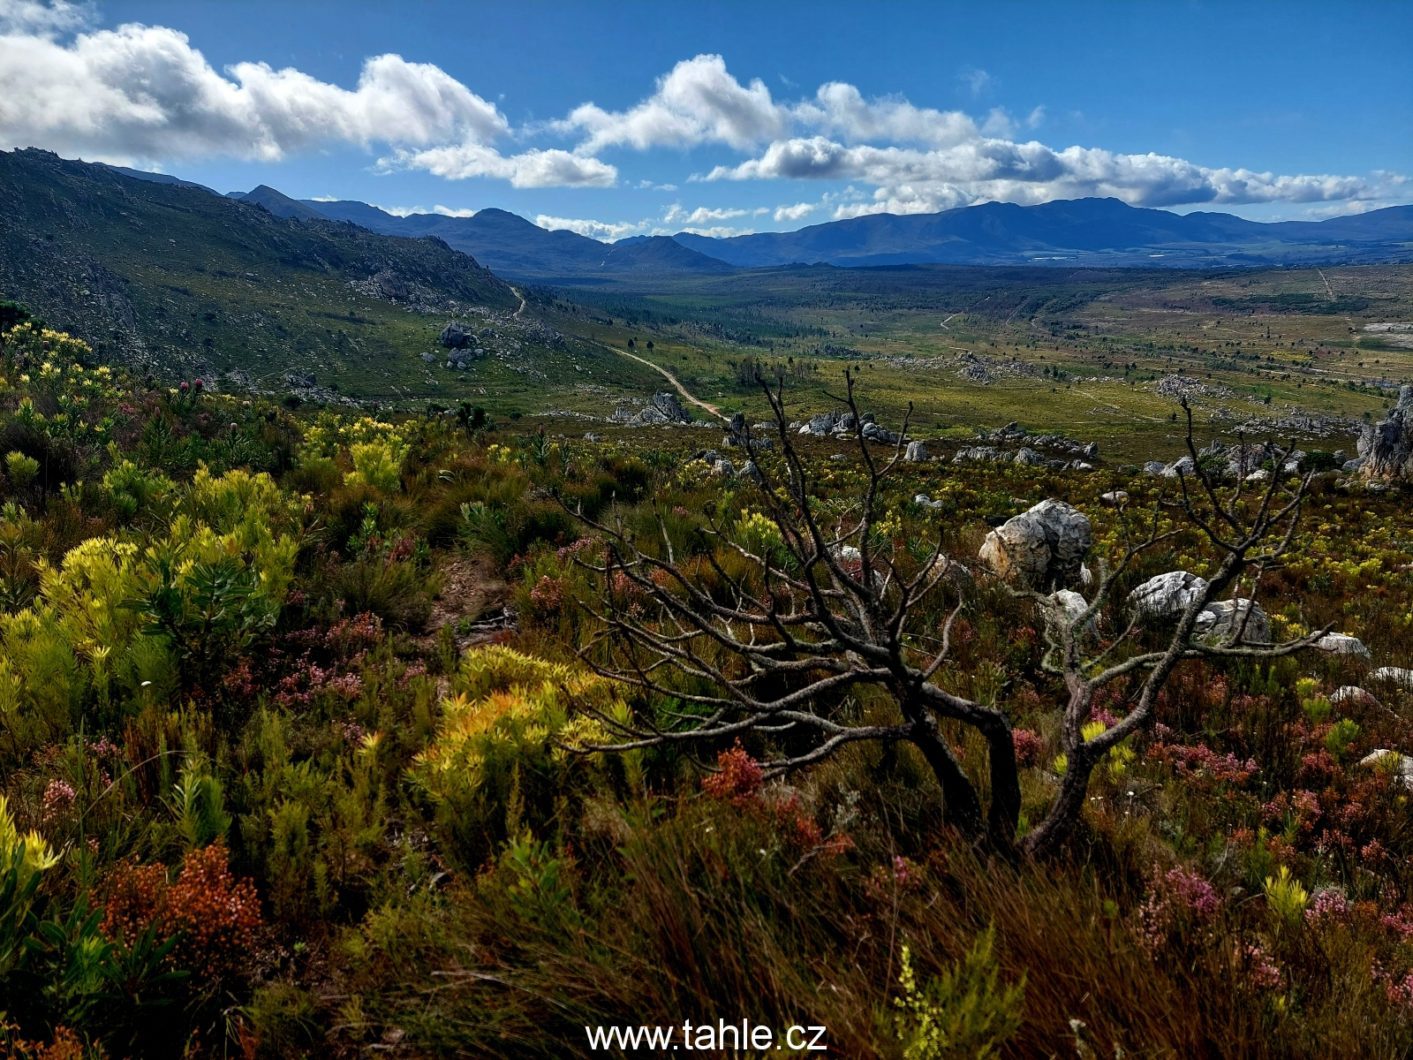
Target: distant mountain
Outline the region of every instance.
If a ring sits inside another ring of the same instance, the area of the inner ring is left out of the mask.
[[[231,192],[228,197],[244,202],[264,207],[267,211],[279,218],[292,218],[304,220],[327,220],[318,211],[298,201],[293,199],[266,185],[260,185],[247,193]]]
[[[469,256],[435,239],[395,238],[318,217],[305,217],[301,205],[265,187],[249,194],[259,205],[213,193],[195,184],[125,174],[114,167],[64,160],[44,150],[0,151],[0,297],[23,301],[51,324],[81,334],[101,355],[169,372],[240,372],[250,378],[292,372],[321,379],[353,378],[373,392],[398,375],[398,355],[421,367],[414,355],[432,348],[447,316],[471,313],[509,318],[521,301],[507,284]],[[274,216],[280,210],[294,211],[301,221]]]
[[[432,235],[472,255],[495,272],[512,279],[577,281],[625,274],[678,273],[714,274],[733,271],[730,265],[700,253],[667,236],[644,237],[607,244],[566,230],[546,230],[515,214],[495,208],[482,209],[470,217],[452,217],[439,214],[414,214],[398,217],[359,201],[304,201],[297,203],[328,218],[346,221],[386,234],[421,236]],[[270,206],[280,216],[294,216],[285,205]]]
[[[716,238],[680,233],[673,238],[691,249],[740,267],[776,266],[796,263],[865,266],[935,263],[1004,265],[1205,266],[1413,260],[1413,206],[1401,206],[1318,222],[1257,223],[1222,213],[1198,212],[1182,215],[1163,210],[1130,207],[1116,199],[1086,198],[1032,206],[992,203],[924,215],[873,215],[810,226],[797,231]]]

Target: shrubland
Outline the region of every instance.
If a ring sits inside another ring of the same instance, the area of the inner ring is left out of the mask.
[[[586,442],[554,422],[472,427],[453,418],[308,412],[211,392],[198,379],[170,388],[101,368],[77,339],[21,322],[0,347],[0,1026],[7,1052],[18,1056],[580,1055],[586,1025],[714,1021],[824,1025],[831,1050],[846,1056],[1401,1056],[1413,1048],[1413,820],[1396,756],[1365,763],[1374,749],[1405,750],[1413,692],[1369,681],[1369,660],[1325,653],[1183,659],[1153,698],[1150,724],[1125,728],[1095,759],[1074,834],[1041,857],[1026,849],[1069,771],[1063,678],[1045,664],[1054,643],[1037,602],[979,571],[916,603],[907,650],[948,642],[934,678],[1005,720],[1017,769],[1012,845],[980,841],[949,819],[935,769],[907,740],[849,740],[821,756],[788,725],[701,728],[720,681],[678,665],[633,682],[613,620],[661,632],[661,602],[614,553],[614,535],[669,563],[686,585],[725,606],[767,555],[788,570],[788,532],[750,478],[712,476],[687,430],[634,431]],[[932,463],[903,466],[882,484],[869,546],[919,568],[941,553],[971,566],[988,527],[1046,497],[1065,499],[1092,519],[1094,560],[1118,571],[1117,592],[1170,569],[1208,570],[1212,543],[1172,501],[1173,482],[1122,472]],[[1262,602],[1280,639],[1329,628],[1361,637],[1377,664],[1413,664],[1413,582],[1405,496],[1350,490],[1320,475],[1309,482],[1287,553],[1262,573]],[[801,440],[815,512],[847,523],[873,480],[856,448]],[[818,687],[806,706],[834,724],[885,729],[900,722],[887,688]],[[1090,741],[1139,707],[1139,676],[1104,684],[1080,721]],[[986,778],[987,736],[944,716],[937,737],[969,776]],[[1152,510],[1164,546],[1122,566],[1130,513]],[[786,669],[758,679],[785,697],[804,679]],[[734,681],[751,677],[725,654],[707,660]],[[1124,510],[1099,500],[1117,487],[1130,495]]]

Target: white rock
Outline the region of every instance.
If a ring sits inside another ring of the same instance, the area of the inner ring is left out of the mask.
[[[1207,589],[1206,579],[1183,570],[1177,570],[1153,577],[1136,587],[1127,598],[1127,610],[1138,619],[1158,620],[1174,620]]]
[[[1120,490],[1103,493],[1099,499],[1107,505],[1117,507],[1127,503],[1129,499],[1129,495],[1126,491]]]
[[[1372,680],[1384,681],[1397,684],[1409,689],[1413,689],[1413,670],[1397,667],[1386,666],[1377,669],[1369,675]]]
[[[1393,778],[1406,788],[1413,789],[1413,757],[1388,749],[1377,749],[1360,760],[1360,766],[1389,771]]]
[[[1030,589],[1041,591],[1072,586],[1079,582],[1084,559],[1092,546],[1092,531],[1088,518],[1063,500],[1047,499],[988,533],[977,555],[982,563],[999,576]]]
[[[1175,479],[1181,476],[1189,476],[1195,473],[1195,464],[1190,455],[1183,457],[1171,464],[1166,466],[1161,473],[1163,478]]]
[[[1369,650],[1358,638],[1340,633],[1328,633],[1319,639],[1314,646],[1318,649],[1332,654],[1349,655],[1354,655],[1366,658],[1370,656]]]
[[[904,459],[909,462],[923,462],[929,459],[926,447],[922,441],[912,441],[908,443],[905,453]]]
[[[1357,686],[1342,686],[1329,695],[1328,699],[1331,704],[1337,706],[1347,703],[1357,703],[1378,706],[1379,702],[1376,697],[1366,690]]]
[[[1082,617],[1090,605],[1081,594],[1072,590],[1061,589],[1050,595],[1046,600],[1047,621],[1055,621],[1067,626],[1072,625]],[[1097,614],[1086,625],[1088,629],[1093,629]]]

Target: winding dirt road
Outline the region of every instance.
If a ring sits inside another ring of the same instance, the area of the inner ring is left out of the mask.
[[[659,365],[639,355],[601,343],[594,343],[602,348],[623,357],[631,359],[661,374],[687,402],[724,421],[730,420],[718,407],[695,397],[671,372]]]
[[[724,421],[730,421],[728,417],[716,406],[697,398],[671,372],[659,365],[641,356],[603,343],[593,342],[593,344],[620,356],[634,360],[662,375],[687,402]],[[519,306],[513,314],[513,318],[521,318],[527,304],[524,294],[518,288],[511,286],[511,290],[520,300]]]

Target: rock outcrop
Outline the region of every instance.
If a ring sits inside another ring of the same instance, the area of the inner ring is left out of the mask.
[[[1088,518],[1068,503],[1049,498],[1037,504],[1021,515],[1013,517],[987,535],[978,554],[980,561],[1000,577],[1026,588],[1046,592],[1081,584],[1083,563],[1092,545],[1092,529]]]
[[[1364,428],[1358,442],[1357,452],[1363,461],[1360,470],[1366,478],[1388,483],[1413,483],[1413,385],[1403,385],[1397,403],[1385,419]]]
[[[438,337],[440,344],[449,349],[459,350],[474,346],[476,339],[475,331],[469,326],[458,322],[451,322],[444,327]]]
[[[1198,637],[1214,645],[1223,645],[1229,642],[1240,644],[1269,644],[1271,640],[1270,621],[1263,609],[1254,601],[1243,598],[1211,602],[1197,617],[1195,631]]]
[[[646,407],[636,411],[622,406],[615,411],[612,417],[613,421],[633,426],[640,426],[691,423],[691,418],[676,395],[671,392],[659,392],[654,395]]]
[[[1150,578],[1131,591],[1126,600],[1127,610],[1136,620],[1152,622],[1170,621],[1179,617],[1207,588],[1207,580],[1184,570],[1177,570]]]

